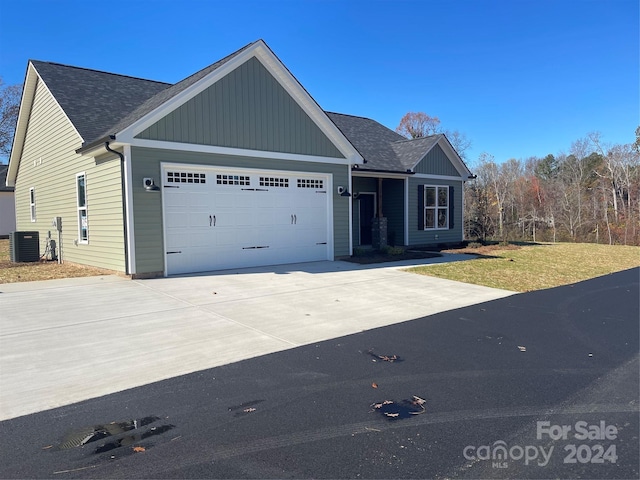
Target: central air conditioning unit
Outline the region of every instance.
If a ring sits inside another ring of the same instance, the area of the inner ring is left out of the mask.
[[[39,231],[19,232],[15,232],[10,232],[9,238],[10,256],[10,260],[13,262],[38,262],[40,257],[39,244]]]

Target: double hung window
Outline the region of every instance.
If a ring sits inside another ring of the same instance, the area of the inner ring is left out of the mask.
[[[424,229],[449,229],[449,186],[434,186],[424,185]]]

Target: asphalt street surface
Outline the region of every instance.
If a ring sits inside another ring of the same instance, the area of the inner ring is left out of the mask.
[[[639,317],[640,269],[634,269],[567,286],[514,296],[179,377],[92,400],[0,422],[0,478],[550,478],[640,478],[639,455]],[[113,363],[122,361],[113,350]]]

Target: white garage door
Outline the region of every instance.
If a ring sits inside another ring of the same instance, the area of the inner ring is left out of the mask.
[[[164,213],[166,270],[168,275],[243,267],[314,261],[331,259],[332,252],[329,237],[330,207],[329,176],[286,172],[219,169],[178,166],[163,166],[163,205]]]

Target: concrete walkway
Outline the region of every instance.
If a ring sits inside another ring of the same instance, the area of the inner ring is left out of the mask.
[[[402,272],[404,266],[469,259],[461,254],[434,259],[369,266],[362,266],[344,262],[320,262],[226,271],[209,274],[133,281],[114,276],[107,276],[0,285],[0,420],[11,418],[69,404],[184,374],[324,340],[422,317],[436,313],[508,296],[511,292]]]

